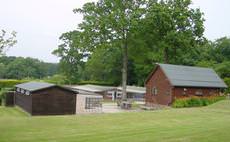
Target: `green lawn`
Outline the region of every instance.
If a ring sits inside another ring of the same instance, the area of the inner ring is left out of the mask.
[[[136,112],[129,113],[107,114],[72,116],[56,116],[30,117],[16,108],[0,108],[0,142],[46,142],[76,142],[80,141],[85,142],[96,142],[100,141],[105,142],[154,142],[158,141],[175,142],[179,141],[192,142],[217,142],[226,142],[230,141],[230,100],[225,100],[207,107],[197,108],[172,109],[160,110],[156,111]]]

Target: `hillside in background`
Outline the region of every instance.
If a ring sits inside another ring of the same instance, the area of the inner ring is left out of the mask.
[[[20,57],[16,57],[10,56],[11,57],[4,56],[2,57],[0,57],[0,79],[18,79],[29,78],[40,79],[45,77],[52,76],[58,72],[58,64],[56,63],[48,63],[41,61],[37,59],[27,57],[27,58]]]

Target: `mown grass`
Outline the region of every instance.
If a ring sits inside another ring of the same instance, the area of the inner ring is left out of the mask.
[[[154,111],[108,114],[102,114],[70,116],[48,116],[30,117],[26,114],[21,112],[18,108],[0,108],[0,142],[60,142],[76,142],[80,141],[85,142],[154,142],[158,141],[162,142],[217,142],[215,141],[224,142],[228,142],[230,139],[229,131],[230,131],[230,100],[225,100],[207,107],[193,108],[170,109]]]

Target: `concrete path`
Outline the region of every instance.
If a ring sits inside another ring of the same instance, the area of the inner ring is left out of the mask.
[[[124,110],[120,109],[117,105],[116,103],[103,103],[102,106],[102,112],[105,113],[113,113],[124,112]]]

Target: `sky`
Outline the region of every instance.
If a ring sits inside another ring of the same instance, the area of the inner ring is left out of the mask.
[[[58,39],[62,33],[70,31],[76,29],[78,24],[82,21],[82,16],[78,14],[73,14],[73,9],[82,7],[84,3],[93,1],[97,0],[0,0],[0,29],[3,29],[9,32],[13,31],[13,30],[17,32],[17,37],[18,43],[13,47],[8,50],[6,54],[9,56],[17,56],[38,58],[39,59],[46,62],[58,62],[59,59],[54,55],[50,53],[57,48],[60,42]],[[205,31],[204,36],[210,40],[214,40],[221,37],[226,36],[230,36],[230,0],[193,0],[193,4],[192,7],[196,8],[200,8],[203,13],[206,20],[204,24],[205,26]]]

